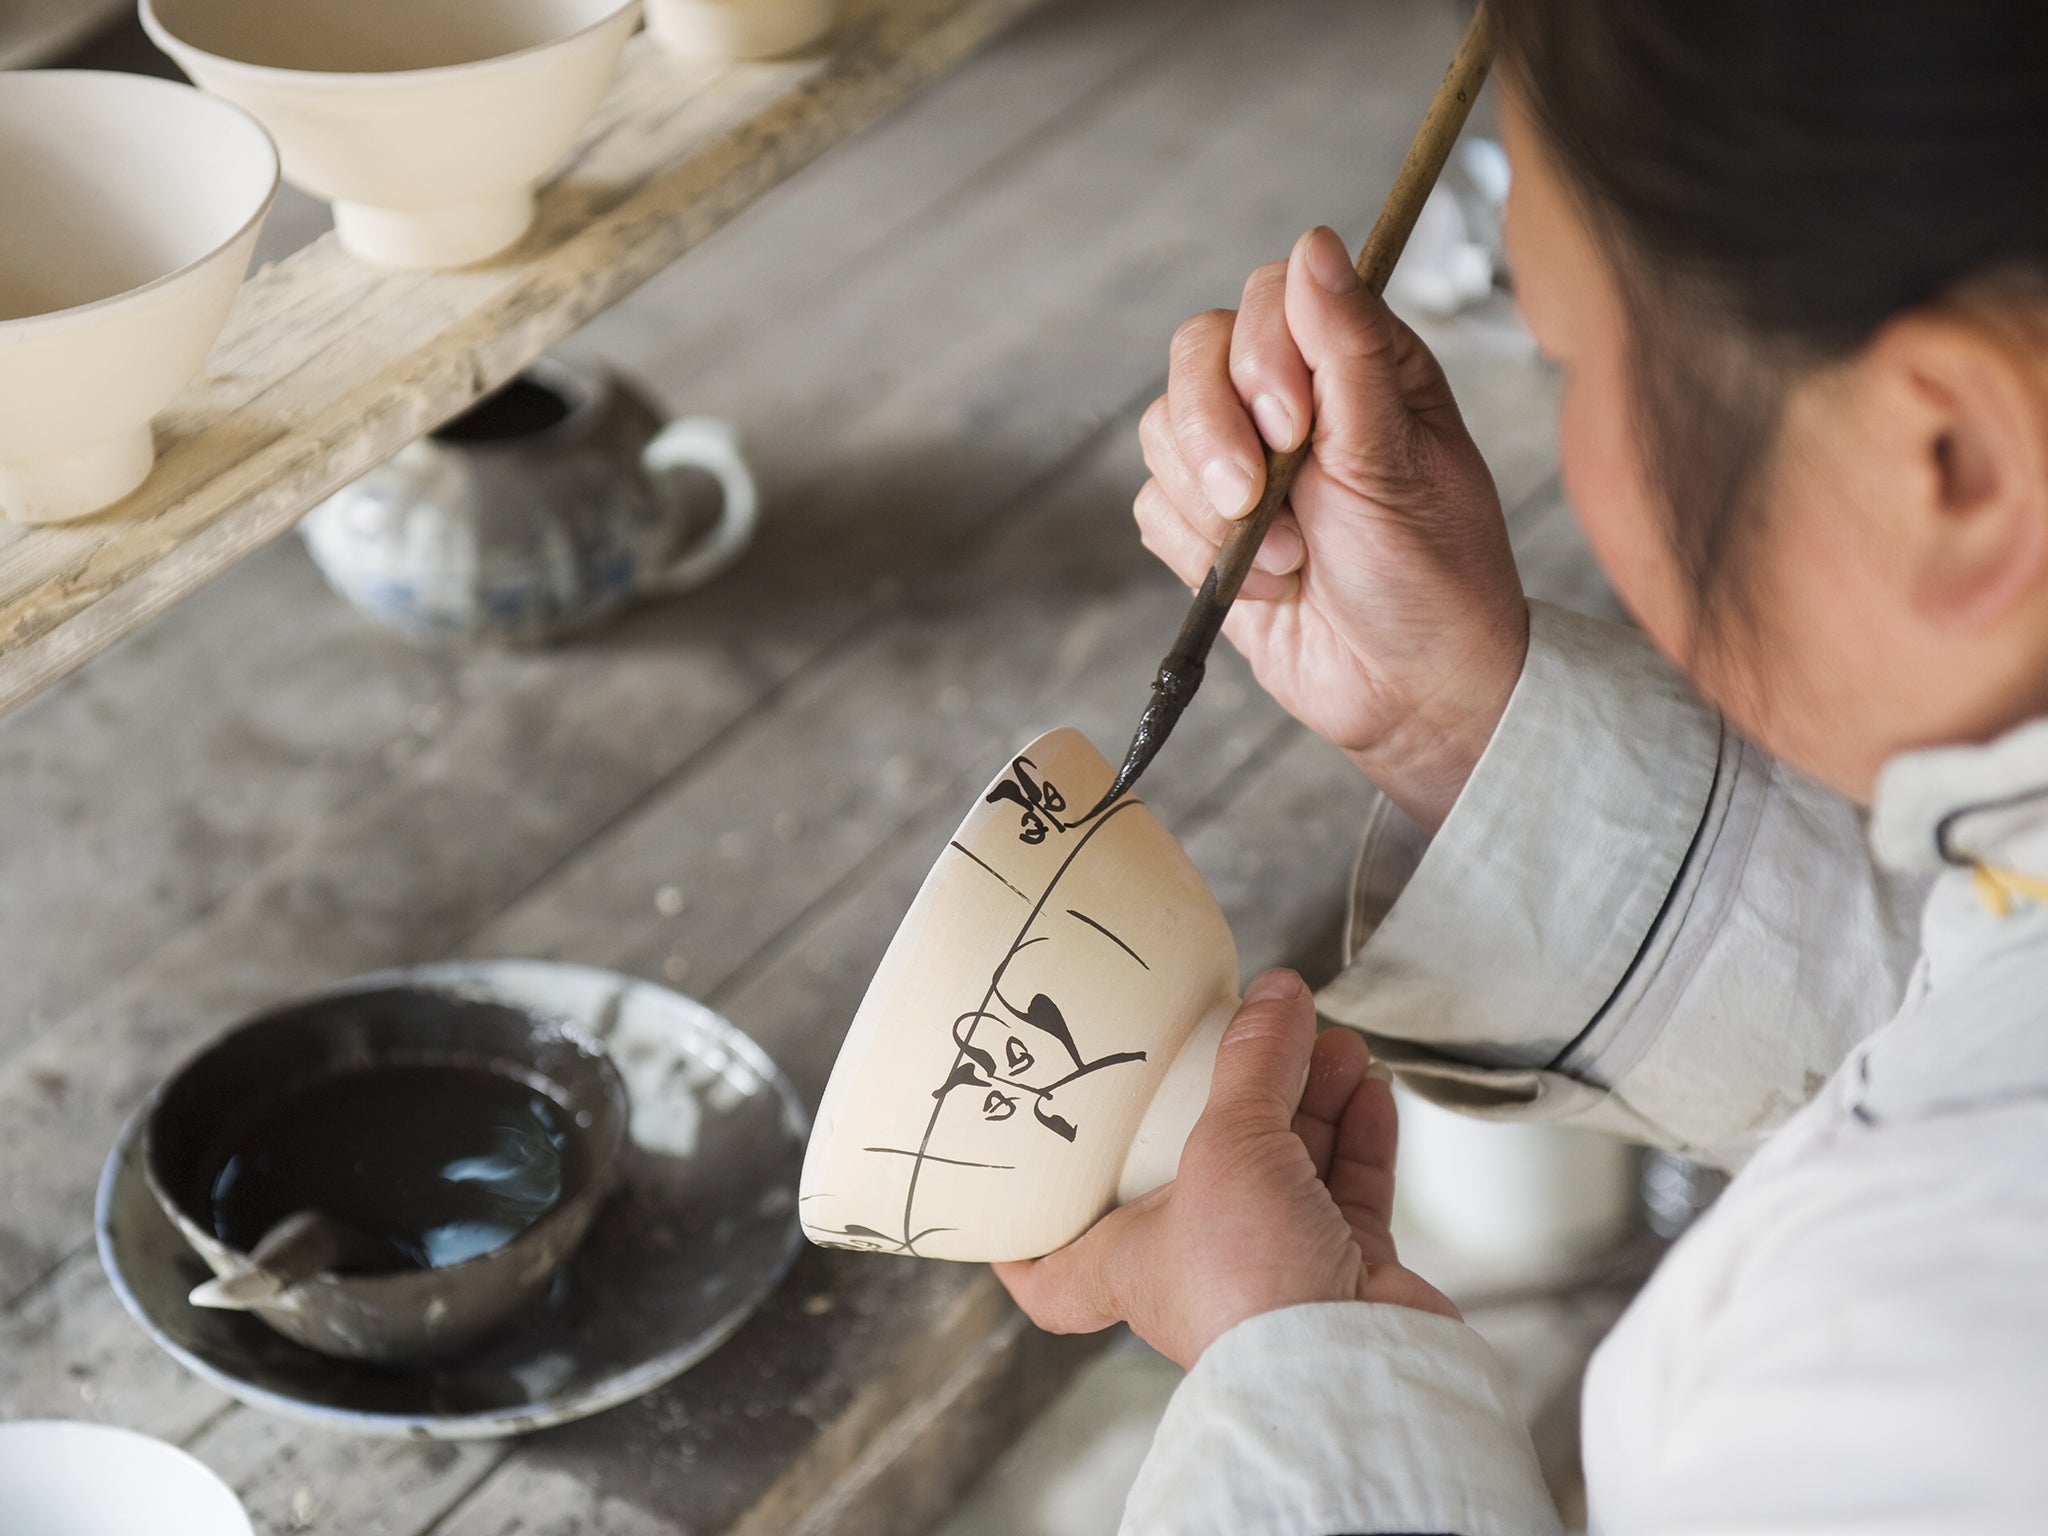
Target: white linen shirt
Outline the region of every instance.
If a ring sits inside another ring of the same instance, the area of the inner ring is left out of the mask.
[[[1741,1170],[1718,1204],[1682,1238],[1594,1357],[1581,1419],[1592,1532],[1667,1536],[1748,1533],[2048,1533],[2048,907],[2017,896],[2002,916],[1973,884],[1972,862],[2048,877],[2048,720],[1987,746],[1907,754],[1883,772],[1872,822],[1735,736],[1632,631],[1534,604],[1526,672],[1471,782],[1433,840],[1383,804],[1373,820],[1355,891],[1350,965],[1319,999],[1325,1016],[1360,1028],[1418,1092],[1462,1110],[1604,1128]],[[1125,1510],[1124,1536],[1551,1533],[1561,1527],[1489,1346],[1465,1325],[1406,1308],[1337,1302],[1248,1319],[1212,1344],[1175,1394]],[[1916,966],[1910,911],[1923,904]]]

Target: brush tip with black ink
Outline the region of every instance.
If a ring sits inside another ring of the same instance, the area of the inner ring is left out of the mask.
[[[1090,822],[1128,794],[1163,746],[1196,693],[1206,668],[1202,662],[1174,664],[1171,660],[1159,669],[1148,701],[1121,766],[1102,800],[1074,825]]]

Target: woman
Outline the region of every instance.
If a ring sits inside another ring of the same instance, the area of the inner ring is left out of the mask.
[[[1223,1046],[1210,1103],[1173,1184],[1111,1215],[1066,1251],[1001,1272],[1025,1310],[1049,1329],[1091,1330],[1121,1319],[1188,1368],[1125,1514],[1130,1532],[1541,1532],[1558,1524],[1489,1350],[1390,1243],[1394,1108],[1373,1053],[1429,1097],[1464,1109],[1598,1126],[1741,1170],[1720,1204],[1681,1241],[1594,1360],[1582,1428],[1596,1531],[2048,1531],[2048,39],[2038,6],[1961,0],[1500,0],[1512,264],[1528,325],[1565,372],[1559,439],[1566,490],[1641,635],[1523,602],[1491,482],[1424,347],[1359,286],[1328,230],[1249,280],[1240,310],[1197,316],[1175,338],[1167,393],[1145,417],[1144,541],[1190,585],[1259,488],[1261,442],[1292,447],[1313,418],[1313,454],[1227,629],[1271,692],[1385,791],[1359,875],[1351,964],[1319,1001],[1345,1028],[1315,1038],[1315,1000],[1286,972],[1260,978]]]

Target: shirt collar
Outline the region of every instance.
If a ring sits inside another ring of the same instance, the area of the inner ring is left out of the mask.
[[[1984,745],[1950,746],[1903,753],[1886,764],[1878,780],[1872,819],[1872,842],[1880,861],[1899,871],[1932,872],[1979,863],[2048,870],[2048,718],[2029,722]]]

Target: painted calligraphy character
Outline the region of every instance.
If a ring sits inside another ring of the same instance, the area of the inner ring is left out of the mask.
[[[1049,829],[1064,833],[1070,829],[1058,816],[1068,808],[1065,798],[1052,782],[1039,776],[1035,765],[1028,758],[1013,759],[1010,776],[998,781],[986,796],[986,803],[1012,802],[1021,809],[1020,842],[1034,846],[1045,842]]]

